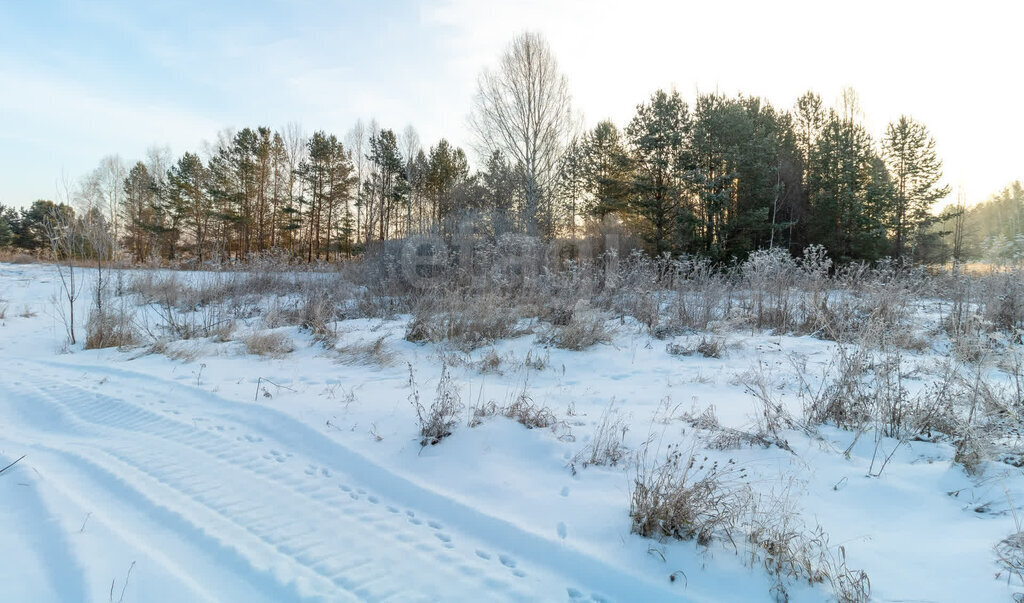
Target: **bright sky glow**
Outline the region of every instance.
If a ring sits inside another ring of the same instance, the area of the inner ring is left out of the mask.
[[[175,154],[198,149],[221,128],[300,123],[308,133],[321,128],[342,136],[357,118],[373,118],[397,131],[412,123],[427,146],[443,136],[467,149],[470,142],[466,122],[479,69],[491,64],[514,34],[527,28],[545,33],[568,78],[587,125],[608,117],[622,126],[654,89],[675,87],[688,99],[698,91],[745,92],[787,109],[804,90],[813,89],[831,104],[845,85],[858,90],[871,133],[879,138],[887,122],[906,112],[927,125],[937,140],[948,183],[965,186],[969,202],[979,201],[1024,175],[1024,120],[1019,113],[1024,92],[1020,35],[1024,4],[1013,2],[823,2],[792,0],[769,2],[691,2],[547,0],[503,1],[459,0],[381,2],[256,0],[247,2],[68,2],[16,0],[0,4],[0,204],[26,205],[36,198],[53,198],[61,175],[73,180],[96,166],[102,156],[115,153],[132,163],[154,144],[168,144]]]

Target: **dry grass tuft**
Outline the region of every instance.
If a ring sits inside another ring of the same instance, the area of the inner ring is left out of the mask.
[[[677,445],[669,445],[664,461],[647,462],[647,447],[639,459],[630,502],[630,514],[633,532],[645,537],[658,539],[669,538],[684,540],[696,539],[699,544],[706,546],[718,535],[731,541],[742,517],[749,495],[748,487],[734,485],[730,479],[744,477],[744,471],[731,463],[724,467],[704,456],[702,460],[692,454],[684,455]]]
[[[387,335],[368,341],[361,341],[340,345],[335,350],[340,363],[348,365],[393,366],[396,359],[396,352],[386,343]]]
[[[487,292],[475,294],[471,291],[457,290],[446,292],[438,291],[423,295],[413,309],[413,316],[407,327],[406,339],[413,342],[445,342],[460,350],[467,352],[479,347],[514,335],[518,316],[505,298],[499,294]]]
[[[435,445],[445,438],[451,435],[463,407],[460,394],[446,365],[442,365],[442,371],[436,390],[434,400],[429,407],[424,407],[421,402],[411,363],[409,363],[409,385],[412,390],[409,399],[415,408],[421,439],[421,446]]]
[[[140,336],[134,323],[134,315],[123,306],[116,309],[105,308],[101,309],[95,308],[90,312],[85,325],[86,331],[85,349],[95,349],[115,347],[124,348],[137,344]]]
[[[556,347],[570,350],[581,351],[599,343],[607,343],[611,341],[612,333],[607,326],[607,318],[602,312],[589,308],[584,300],[576,304],[570,319],[562,326],[554,326],[550,332],[541,338],[544,343],[552,344]]]
[[[502,406],[493,401],[479,404],[471,408],[469,427],[477,427],[487,418],[500,415],[513,420],[523,425],[528,429],[543,428],[553,428],[560,424],[553,411],[548,407],[535,403],[525,388],[512,402]]]
[[[249,354],[279,358],[291,353],[295,349],[294,344],[290,338],[283,333],[277,332],[257,332],[245,338],[244,342],[246,350]]]
[[[626,417],[622,416],[614,406],[613,399],[602,413],[592,438],[573,458],[572,465],[574,472],[576,464],[584,468],[591,465],[616,466],[627,458],[627,449],[624,444],[625,436],[628,431],[629,427]]]
[[[718,359],[722,357],[726,346],[726,339],[721,337],[712,338],[702,337],[700,341],[695,345],[670,343],[666,345],[666,350],[670,355],[681,356],[691,356],[697,354],[707,358],[713,358]]]
[[[548,407],[535,403],[525,390],[513,402],[502,409],[503,415],[525,426],[529,429],[540,428],[546,428],[554,426],[557,422],[555,415]]]

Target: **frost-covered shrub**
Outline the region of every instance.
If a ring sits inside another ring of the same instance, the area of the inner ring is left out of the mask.
[[[514,333],[518,317],[515,310],[504,297],[496,293],[481,292],[475,294],[467,290],[457,290],[447,291],[437,290],[428,295],[423,295],[413,308],[413,317],[407,326],[406,339],[415,342],[446,342],[459,349],[467,351],[510,336]]]
[[[580,351],[588,348],[599,343],[606,343],[611,340],[612,333],[607,326],[607,317],[599,310],[593,309],[588,306],[585,300],[580,300],[576,305],[567,323],[562,326],[554,326],[550,332],[541,338],[544,342],[554,345],[559,348]]]

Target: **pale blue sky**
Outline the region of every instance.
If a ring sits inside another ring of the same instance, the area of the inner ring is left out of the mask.
[[[1018,116],[1023,95],[1019,34],[1024,12],[1019,3],[984,1],[964,3],[874,1],[827,3],[808,0],[705,2],[578,0],[438,0],[383,2],[257,0],[245,2],[156,2],[0,0],[0,203],[23,205],[38,197],[53,197],[62,174],[73,181],[94,167],[104,155],[115,153],[132,163],[152,144],[168,144],[175,154],[198,149],[222,128],[299,122],[307,132],[322,128],[342,136],[359,117],[399,130],[413,123],[427,146],[443,136],[465,147],[469,142],[465,121],[479,70],[493,61],[511,37],[524,29],[536,29],[548,36],[589,125],[608,116],[623,126],[636,106],[658,87],[676,87],[689,99],[698,91],[747,92],[787,108],[803,90],[814,89],[831,103],[844,85],[858,89],[872,134],[880,135],[885,123],[906,111],[927,124],[937,138],[950,184],[964,184],[973,202],[1024,176],[1024,121]]]

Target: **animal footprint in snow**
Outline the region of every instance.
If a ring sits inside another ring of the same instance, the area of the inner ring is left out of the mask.
[[[431,520],[428,523],[429,526],[434,529],[440,529],[443,527],[442,526],[439,522]]]
[[[509,568],[516,568],[516,561],[509,556],[502,554],[499,557],[500,562],[505,566]]]
[[[560,495],[563,497],[568,497],[570,492],[570,490],[569,486],[565,486],[560,490]]]
[[[441,532],[435,533],[435,537],[439,539],[443,543],[445,548],[450,549],[454,548],[454,544],[452,544],[452,540],[451,536]]]
[[[479,549],[475,551],[476,555],[482,559],[486,560],[490,560],[491,559],[491,555],[485,551]]]
[[[567,525],[563,522],[558,522],[557,527],[557,531],[558,535],[561,539],[565,539],[567,535]]]

